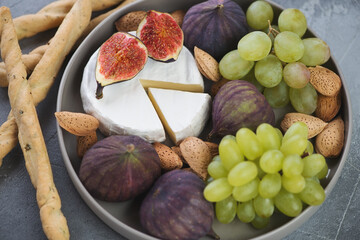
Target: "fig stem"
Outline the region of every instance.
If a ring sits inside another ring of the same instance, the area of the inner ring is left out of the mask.
[[[98,99],[102,99],[103,95],[103,89],[104,87],[100,85],[102,84],[98,83],[97,82],[96,97]]]
[[[126,144],[126,149],[128,153],[129,153],[133,152],[135,148],[134,144],[128,144],[127,146]]]
[[[208,236],[214,239],[220,239],[220,236],[216,234],[214,230],[211,228],[209,232],[208,234],[207,232],[207,236]]]

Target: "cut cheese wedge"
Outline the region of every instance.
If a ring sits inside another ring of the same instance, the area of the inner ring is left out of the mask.
[[[148,88],[148,94],[164,126],[172,141],[176,144],[187,137],[192,136],[199,136],[203,129],[209,117],[211,102],[211,98],[209,94],[205,93],[197,93],[174,90],[164,89]]]
[[[146,64],[143,69],[135,78],[138,78],[145,89],[147,89],[150,87],[156,88],[171,89],[195,92],[204,92],[204,84],[203,79],[196,65],[195,59],[187,48],[183,47],[179,56],[177,60],[173,62],[166,63],[162,63],[149,58]]]

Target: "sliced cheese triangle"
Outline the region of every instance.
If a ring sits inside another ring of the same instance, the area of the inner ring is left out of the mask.
[[[209,94],[205,93],[197,93],[166,89],[148,88],[148,94],[164,126],[172,141],[176,144],[187,137],[192,136],[199,136],[203,129],[209,117],[211,102],[211,98]]]
[[[147,62],[142,71],[141,70],[135,78],[138,78],[145,89],[148,89],[149,87],[156,88],[171,89],[195,92],[204,92],[204,84],[203,79],[196,65],[195,59],[189,50],[184,46],[181,51],[177,60],[173,62],[165,63],[153,60],[154,59],[149,58]]]

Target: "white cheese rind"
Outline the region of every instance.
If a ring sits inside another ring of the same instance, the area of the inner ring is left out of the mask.
[[[95,77],[95,69],[98,51],[96,51],[91,57],[84,70],[80,91],[83,104],[84,110],[98,119],[100,123],[100,130],[107,135],[117,134],[128,135],[136,135],[141,137],[150,142],[156,141],[161,142],[166,139],[164,129],[160,120],[146,93],[138,79],[134,79],[106,86],[103,90],[103,98],[98,100],[95,96],[97,85]]]
[[[173,142],[176,144],[187,137],[192,136],[198,137],[201,133],[205,126],[210,114],[211,102],[211,98],[209,94],[205,93],[197,93],[174,90],[150,88],[148,90],[149,95],[157,109],[159,115],[162,119],[162,121],[167,131],[172,138]]]

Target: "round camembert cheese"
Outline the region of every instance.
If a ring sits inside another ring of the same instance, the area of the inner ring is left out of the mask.
[[[136,135],[141,137],[150,142],[163,142],[166,138],[165,130],[162,123],[155,109],[146,92],[148,88],[157,88],[179,90],[188,92],[200,92],[201,96],[205,95],[204,92],[204,83],[195,61],[190,51],[184,47],[183,48],[177,60],[169,63],[165,63],[153,60],[149,58],[145,66],[133,79],[109,85],[103,88],[103,99],[97,99],[95,95],[97,86],[95,72],[98,50],[92,55],[84,70],[80,91],[85,112],[92,115],[98,119],[100,123],[100,130],[106,135],[120,134],[123,135]],[[207,110],[198,117],[204,119],[197,122],[200,124],[197,128],[202,129],[209,114]],[[187,94],[178,97],[186,99],[177,99],[176,104],[180,104],[181,101],[188,102],[195,98]],[[177,140],[186,135],[181,131],[176,130],[168,135],[172,136],[175,134],[180,136],[170,138]],[[188,111],[198,111],[197,102],[194,102]],[[166,105],[170,108],[174,101],[167,100],[165,103],[157,103],[160,105]],[[184,119],[183,125],[193,125],[194,123]],[[209,109],[210,101],[208,103],[205,109]],[[192,134],[199,132],[195,130]]]

